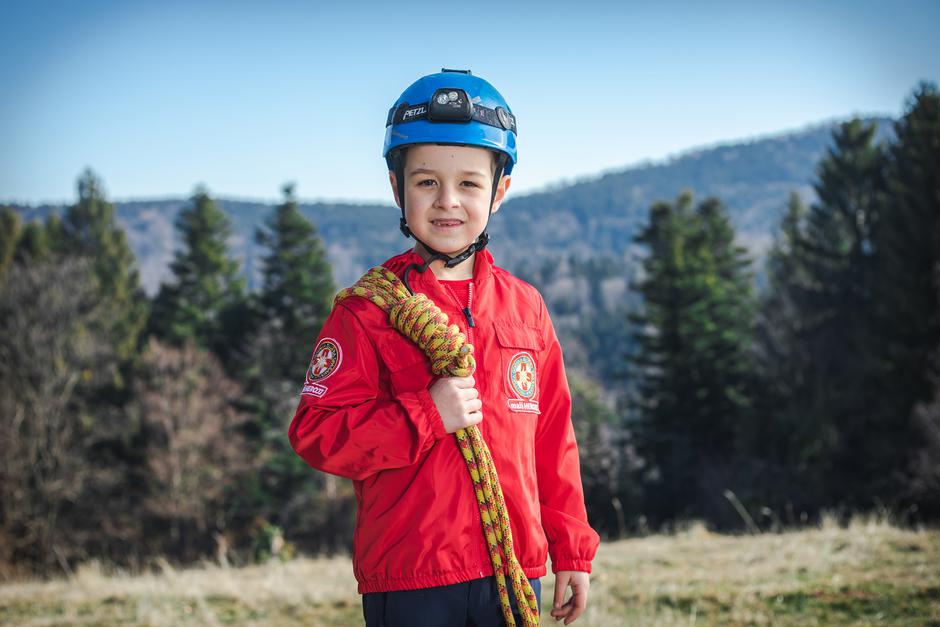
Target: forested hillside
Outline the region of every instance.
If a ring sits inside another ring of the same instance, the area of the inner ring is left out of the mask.
[[[638,300],[626,287],[640,272],[633,239],[648,216],[649,207],[658,200],[671,199],[687,189],[697,198],[720,197],[737,233],[737,242],[749,249],[755,261],[755,285],[764,287],[763,259],[793,191],[808,204],[816,198],[812,183],[817,163],[831,143],[836,121],[777,135],[692,150],[662,163],[650,163],[608,172],[599,176],[508,199],[490,223],[491,249],[500,265],[540,287],[566,346],[567,363],[595,374],[608,386],[616,386],[623,354],[633,345],[620,321]],[[323,241],[337,286],[350,285],[367,269],[411,245],[399,233],[397,208],[391,205],[301,202],[298,208],[316,227]],[[169,263],[179,242],[173,227],[177,214],[190,200],[178,199],[115,202],[116,215],[137,258],[144,290],[152,294],[169,274]],[[249,291],[261,285],[261,248],[252,234],[274,208],[272,204],[217,198],[216,202],[233,223],[229,247],[234,258],[241,261]],[[45,205],[37,207],[17,207],[25,220],[65,211],[65,207]],[[875,142],[891,140],[891,118],[869,118],[876,126]]]

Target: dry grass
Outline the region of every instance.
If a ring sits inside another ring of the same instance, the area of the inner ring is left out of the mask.
[[[703,525],[694,525],[676,535],[641,538],[602,544],[595,563],[590,606],[576,626],[728,624],[820,625],[837,624],[940,625],[940,530],[902,530],[876,519],[856,519],[846,529],[826,520],[820,527],[797,532],[751,536],[726,536],[710,533]],[[153,625],[201,624],[276,625],[362,625],[361,606],[348,558],[322,558],[228,570],[212,566],[177,571],[167,568],[160,575],[106,576],[93,566],[81,569],[73,579],[41,583],[17,583],[0,586],[0,622],[29,625],[116,624]],[[552,575],[543,578],[543,613],[547,613],[554,584]]]
[[[346,625],[361,622],[361,607],[349,558],[304,559],[283,563],[273,562],[265,565],[240,568],[222,568],[212,565],[177,571],[165,565],[161,574],[128,576],[106,576],[94,565],[83,567],[72,579],[40,583],[19,583],[0,586],[0,623],[12,622],[24,625],[88,625],[111,624],[158,625],[210,625],[227,624],[250,625],[292,624],[301,625]]]
[[[672,537],[659,536],[613,543],[599,553],[592,582],[592,605],[587,625],[769,624],[780,625],[861,624],[940,625],[940,531],[906,531],[872,519],[858,519],[844,529],[826,521],[820,528],[788,533],[751,536],[726,536],[711,534],[700,524]]]

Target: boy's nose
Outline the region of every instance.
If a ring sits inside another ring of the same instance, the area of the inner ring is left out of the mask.
[[[460,204],[459,197],[455,189],[448,185],[440,185],[435,204],[441,208],[449,208],[458,207]]]

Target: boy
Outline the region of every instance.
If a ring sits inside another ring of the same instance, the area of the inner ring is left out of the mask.
[[[505,198],[516,157],[516,120],[501,95],[487,82],[464,71],[444,70],[420,79],[407,88],[389,112],[384,150],[393,194],[401,212],[400,230],[417,241],[413,250],[391,258],[382,265],[403,281],[410,292],[425,294],[457,325],[472,348],[477,367],[471,376],[434,376],[427,354],[391,325],[389,314],[367,298],[339,298],[318,339],[289,434],[293,448],[311,467],[353,479],[358,505],[353,561],[367,626],[502,625],[508,606],[500,603],[474,485],[454,436],[476,428],[489,447],[511,524],[512,549],[537,598],[548,552],[556,578],[552,616],[568,625],[585,610],[591,566],[600,538],[587,522],[562,354],[547,311],[538,291],[495,265],[487,249],[486,224]],[[508,590],[514,621],[521,625],[518,603]],[[563,605],[566,587],[573,593]]]

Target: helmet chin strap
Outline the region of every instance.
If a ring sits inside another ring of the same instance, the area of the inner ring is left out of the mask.
[[[408,226],[405,217],[404,161],[399,153],[395,158],[395,173],[401,210],[400,230],[407,237],[411,237],[431,255],[420,264],[415,263],[407,266],[403,274],[403,282],[410,293],[414,293],[409,284],[408,276],[411,271],[416,270],[420,273],[424,273],[433,261],[442,260],[445,268],[454,268],[485,248],[489,241],[489,236],[485,230],[491,215],[500,179],[505,168],[507,157],[500,153],[497,159],[487,221],[483,231],[466,250],[455,256],[451,256],[436,250],[418,238]]]

